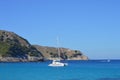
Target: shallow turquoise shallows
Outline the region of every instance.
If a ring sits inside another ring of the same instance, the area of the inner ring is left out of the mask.
[[[91,60],[87,61],[62,61],[68,63],[68,66],[64,67],[50,67],[47,65],[51,63],[51,61],[41,62],[33,62],[19,63],[21,62],[15,63],[0,63],[0,80],[120,80],[120,60],[112,60],[109,62],[108,62],[105,60]]]

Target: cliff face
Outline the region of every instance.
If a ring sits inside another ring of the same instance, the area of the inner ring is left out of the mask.
[[[55,59],[53,58],[58,58],[58,52],[57,48],[53,47],[48,47],[35,45],[31,45],[27,40],[12,32],[1,30],[0,31],[0,61],[9,61],[7,62],[13,61],[11,62],[16,61],[40,61],[45,59],[50,60]],[[65,48],[59,48],[60,54],[61,55],[59,55],[61,59],[74,60],[86,60],[89,59],[80,52],[81,51],[76,50],[72,50]]]
[[[43,58],[42,54],[35,48],[32,46],[31,45],[27,40],[12,32],[4,31],[5,30],[0,30],[0,60],[3,61],[31,61],[31,60],[35,61],[39,60]],[[32,57],[37,57],[33,59]]]
[[[55,58],[58,58],[59,55],[61,59],[64,60],[64,59],[69,60],[88,60],[88,57],[84,55],[83,56],[83,52],[82,54],[81,52],[77,50],[73,50],[65,48],[59,48],[60,55],[59,53],[58,55],[58,48],[52,47],[48,47],[36,45],[33,46],[36,47],[36,48],[39,52],[40,50],[45,59],[52,60]]]

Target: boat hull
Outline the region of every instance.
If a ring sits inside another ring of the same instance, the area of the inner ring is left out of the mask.
[[[55,67],[60,66],[67,66],[68,64],[67,63],[63,63],[55,60],[53,60],[53,62],[47,66],[57,66]]]

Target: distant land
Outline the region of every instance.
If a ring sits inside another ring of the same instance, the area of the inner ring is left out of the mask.
[[[16,33],[4,30],[0,30],[0,62],[21,62],[36,61],[52,60],[54,60],[52,59],[58,58],[57,48],[53,47],[44,46],[38,45],[32,45],[24,38],[16,34]],[[78,50],[73,50],[66,48],[59,48],[61,53],[60,52],[60,56],[61,60],[88,60],[88,57],[86,56]]]

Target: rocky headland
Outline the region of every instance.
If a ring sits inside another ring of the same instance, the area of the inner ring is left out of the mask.
[[[34,61],[39,61],[50,60],[54,59],[58,57],[57,48],[53,47],[49,47],[37,45],[32,45],[24,38],[20,36],[13,32],[2,30],[0,30],[0,62],[19,62]],[[88,60],[88,57],[84,55],[78,50],[73,50],[66,48],[59,48],[60,52],[61,52],[60,54],[60,58],[63,60]]]

